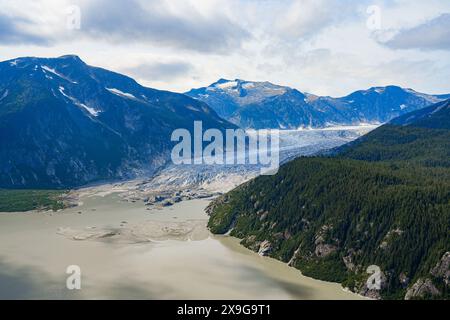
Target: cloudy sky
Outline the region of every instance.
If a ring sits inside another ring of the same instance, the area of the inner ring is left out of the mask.
[[[206,86],[220,78],[266,81],[294,87],[302,91],[321,95],[342,96],[358,89],[393,84],[411,88],[428,93],[450,93],[450,0],[248,0],[176,0],[0,0],[0,61],[23,56],[53,57],[68,54],[77,54],[87,63],[130,75],[146,86],[182,92],[194,87]]]

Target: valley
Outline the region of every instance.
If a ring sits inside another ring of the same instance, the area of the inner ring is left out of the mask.
[[[259,166],[179,166],[173,165],[160,170],[153,178],[95,184],[81,188],[71,190],[66,196],[74,207],[56,211],[33,211],[22,213],[0,213],[0,263],[2,267],[0,282],[10,284],[0,291],[0,297],[33,299],[37,297],[47,299],[146,299],[150,298],[163,299],[333,299],[361,299],[356,295],[344,291],[340,285],[318,281],[302,276],[300,272],[278,261],[262,257],[241,246],[238,239],[227,236],[215,236],[207,230],[208,215],[204,211],[212,199],[259,175]],[[310,155],[339,146],[355,139],[376,128],[372,126],[283,131],[280,140],[282,162],[300,155]],[[64,269],[75,264],[82,269],[82,289],[71,291],[64,289],[65,278]]]
[[[310,314],[327,318],[387,314],[395,316],[378,305],[389,304],[404,318],[408,310],[417,316],[419,310],[447,313],[450,287],[450,1],[264,0],[110,0],[0,0],[0,300],[13,300],[10,314],[28,311],[64,317],[69,309],[82,320],[85,303],[99,308],[99,315],[129,318],[134,311],[144,316],[183,319],[248,318],[289,319]],[[57,313],[50,300],[71,300],[65,309]],[[423,308],[423,304],[404,300],[426,300],[432,308]],[[120,300],[145,300],[134,304]]]
[[[322,97],[266,82],[233,81],[222,79],[210,86],[180,94],[143,87],[127,76],[85,64],[79,57],[70,55],[57,58],[20,58],[0,63],[0,156],[0,250],[1,282],[10,284],[0,296],[25,298],[102,299],[154,298],[161,299],[361,299],[422,299],[447,298],[448,292],[449,136],[447,95],[430,95],[395,86],[375,87],[338,98]],[[247,161],[255,155],[250,150],[232,155],[233,163],[207,163],[203,150],[207,141],[202,131],[212,129],[220,139],[218,152],[224,152],[223,134],[239,127],[254,132],[277,129],[276,165],[281,165],[276,175],[263,175],[264,163]],[[87,291],[65,291],[63,272],[70,265],[87,271]],[[177,132],[187,137],[188,162],[173,161]],[[380,270],[376,274],[379,288],[369,286],[370,270]],[[218,273],[226,275],[218,283]]]
[[[179,165],[169,164],[156,172],[153,177],[136,179],[114,183],[107,183],[85,187],[71,191],[70,196],[75,198],[88,192],[103,195],[113,191],[131,202],[142,201],[150,208],[154,206],[159,207],[170,206],[178,202],[188,200],[206,198],[219,195],[229,191],[245,182],[257,177],[260,173],[261,165],[252,165],[248,164],[238,165],[209,165],[205,164],[195,165]],[[298,156],[308,156],[327,151],[352,141],[376,128],[375,124],[349,127],[335,127],[324,129],[296,130],[280,130],[280,162],[284,163]]]
[[[0,298],[5,299],[238,299],[362,299],[356,295],[345,291],[337,284],[322,282],[302,276],[300,272],[278,261],[262,257],[242,247],[237,239],[225,236],[213,236],[206,227],[208,218],[204,211],[210,200],[190,200],[175,204],[171,207],[147,209],[143,202],[130,203],[126,201],[113,192],[103,195],[86,194],[80,197],[80,206],[56,212],[0,213]],[[81,290],[66,290],[67,266],[77,265],[81,271]]]

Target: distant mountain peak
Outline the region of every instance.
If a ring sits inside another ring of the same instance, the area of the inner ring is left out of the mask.
[[[222,78],[209,86],[189,91],[187,95],[207,103],[221,116],[239,126],[249,128],[287,128],[294,129],[305,126],[324,127],[332,124],[353,125],[361,123],[376,123],[385,122],[408,112],[420,109],[443,100],[450,96],[444,95],[437,96],[420,93],[410,89],[405,89],[395,85],[381,86],[376,86],[363,90],[356,91],[344,97],[337,98],[329,97],[323,97],[308,93],[303,93],[295,89],[285,86],[277,85],[267,81],[248,81],[240,79],[229,80]]]
[[[383,94],[386,91],[387,87],[374,87],[372,88],[371,89],[371,90],[379,94]]]
[[[361,94],[363,95],[372,94],[381,95],[387,93],[392,93],[405,91],[406,90],[398,86],[393,85],[390,85],[386,86],[375,86],[364,90],[360,90],[356,91],[349,95]]]
[[[57,58],[60,59],[69,59],[78,61],[82,61],[82,60],[78,55],[70,54],[66,54],[68,55],[63,55]]]
[[[217,84],[221,84],[233,81],[233,80],[226,79],[224,78],[220,78],[220,79],[213,83],[211,86],[213,86]]]
[[[55,70],[62,68],[66,69],[67,68],[82,68],[88,65],[76,55],[65,55],[58,57],[53,58],[31,57],[21,57],[1,62],[0,61],[0,66],[7,66],[11,68],[25,69],[29,69],[32,71],[36,71],[40,68],[45,68]]]

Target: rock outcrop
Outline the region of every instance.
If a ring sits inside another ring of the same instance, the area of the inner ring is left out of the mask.
[[[441,259],[434,268],[430,272],[434,277],[438,278],[442,278],[447,287],[450,283],[450,252],[446,252]]]
[[[440,295],[441,293],[434,285],[430,279],[428,278],[425,279],[421,278],[409,289],[408,289],[406,294],[405,296],[405,300],[410,300],[419,298],[423,298],[424,296],[429,295],[433,296]]]
[[[260,245],[258,252],[259,255],[263,256],[267,256],[272,250],[272,245],[269,241],[265,240]]]
[[[333,245],[329,244],[318,244],[315,249],[315,255],[322,258],[327,256],[331,254],[337,250],[337,247]]]

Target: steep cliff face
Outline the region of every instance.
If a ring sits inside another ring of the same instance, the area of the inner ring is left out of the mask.
[[[0,188],[59,188],[76,186],[102,179],[118,179],[152,171],[167,161],[172,143],[170,139],[172,131],[178,128],[192,129],[195,120],[203,121],[203,126],[221,129],[233,126],[220,118],[206,104],[183,95],[142,87],[131,78],[106,70],[89,66],[75,56],[64,56],[56,59],[33,58],[21,58],[0,63],[0,155],[2,160],[0,164]]]
[[[231,235],[241,238],[243,245],[253,250],[284,261],[301,270],[303,274],[320,279],[338,282],[356,292],[375,298],[448,298],[448,255],[450,240],[450,168],[450,132],[445,121],[450,115],[449,101],[429,107],[426,112],[417,111],[377,129],[349,145],[339,149],[333,157],[300,158],[281,167],[277,175],[257,178],[239,187],[212,203],[208,209],[210,216],[209,227],[213,233],[226,233],[231,231]],[[375,274],[368,273],[369,266],[377,266],[378,287],[369,286],[367,280]]]

